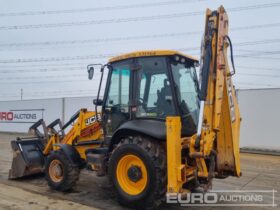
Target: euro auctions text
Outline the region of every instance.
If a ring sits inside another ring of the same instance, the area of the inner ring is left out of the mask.
[[[196,192],[184,194],[168,193],[166,198],[166,202],[170,204],[177,204],[183,206],[267,206],[276,207],[277,205],[275,202],[275,194],[278,192],[274,190],[234,190],[221,190],[217,191],[213,190],[208,192]]]
[[[43,115],[44,109],[21,109],[23,110],[18,110],[0,111],[0,123],[33,123],[37,121],[42,118],[43,118]]]
[[[26,119],[32,119],[36,120],[36,114],[28,113],[23,113],[19,114],[12,112],[0,112],[0,120],[7,121],[19,120]]]

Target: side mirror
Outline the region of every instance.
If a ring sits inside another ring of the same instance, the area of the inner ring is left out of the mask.
[[[97,106],[101,106],[103,104],[103,100],[101,99],[94,99],[93,102],[93,104]]]
[[[94,73],[94,67],[90,66],[92,67],[88,67],[88,79],[91,80],[92,80]]]

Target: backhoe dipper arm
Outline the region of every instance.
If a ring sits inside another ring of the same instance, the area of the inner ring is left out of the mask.
[[[236,71],[231,72],[228,64],[227,53],[227,48],[230,44],[232,54],[232,49],[231,42],[228,36],[228,17],[224,8],[222,6],[216,11],[212,11],[208,9],[206,13],[206,20],[204,38],[204,46],[202,46],[201,58],[202,64],[200,71],[200,85],[201,89],[200,94],[200,111],[197,134],[193,136],[190,146],[190,156],[196,158],[198,164],[204,164],[205,159],[215,156],[215,166],[210,166],[216,170],[214,175],[222,177],[230,175],[235,176],[240,176],[239,144],[240,114],[234,87],[232,83],[232,77]],[[209,171],[198,173],[207,176]],[[233,69],[234,68],[233,57],[232,58]]]
[[[183,193],[188,192],[189,188],[184,184],[193,182],[197,183],[206,190],[212,187],[212,178],[224,178],[228,176],[240,176],[239,144],[240,116],[239,109],[232,80],[235,70],[231,72],[228,64],[227,53],[227,48],[230,44],[231,50],[231,60],[234,68],[231,43],[228,34],[228,17],[224,8],[221,6],[215,12],[207,9],[206,13],[205,28],[201,56],[200,83],[200,91],[199,95],[200,101],[200,110],[197,130],[196,134],[190,137],[182,137],[180,132],[181,128],[181,117],[168,116],[166,121],[167,145],[167,156],[168,174],[167,195],[174,193]],[[183,150],[190,152],[187,156],[183,155]]]

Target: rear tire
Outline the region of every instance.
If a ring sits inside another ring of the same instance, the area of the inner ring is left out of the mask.
[[[113,151],[108,164],[109,177],[115,190],[120,203],[123,205],[136,209],[153,209],[160,205],[165,198],[167,183],[166,156],[166,152],[163,146],[158,142],[142,136],[137,136],[135,137],[128,137],[122,140]]]
[[[67,191],[73,188],[78,180],[80,171],[79,166],[76,165],[72,163],[72,161],[68,159],[64,152],[60,150],[56,150],[51,153],[47,158],[47,159],[45,167],[45,173],[47,182],[50,187],[55,190],[62,191]]]

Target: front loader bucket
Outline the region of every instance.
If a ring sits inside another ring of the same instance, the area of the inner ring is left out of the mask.
[[[47,142],[49,138],[46,125],[43,119],[40,119],[29,128],[29,133],[35,135],[35,137],[19,138],[19,137],[15,140],[11,141],[11,145],[13,152],[13,157],[12,164],[11,168],[9,172],[9,179],[14,179],[30,175],[41,173],[43,172],[44,162],[44,156],[43,154],[44,146]],[[40,131],[42,129],[43,133]]]
[[[30,175],[41,173],[43,172],[44,161],[44,157],[43,152],[44,146],[41,139],[36,137],[34,138],[29,138],[19,139],[11,141],[11,145],[13,152],[13,159],[11,168],[9,172],[9,179],[14,179]]]

